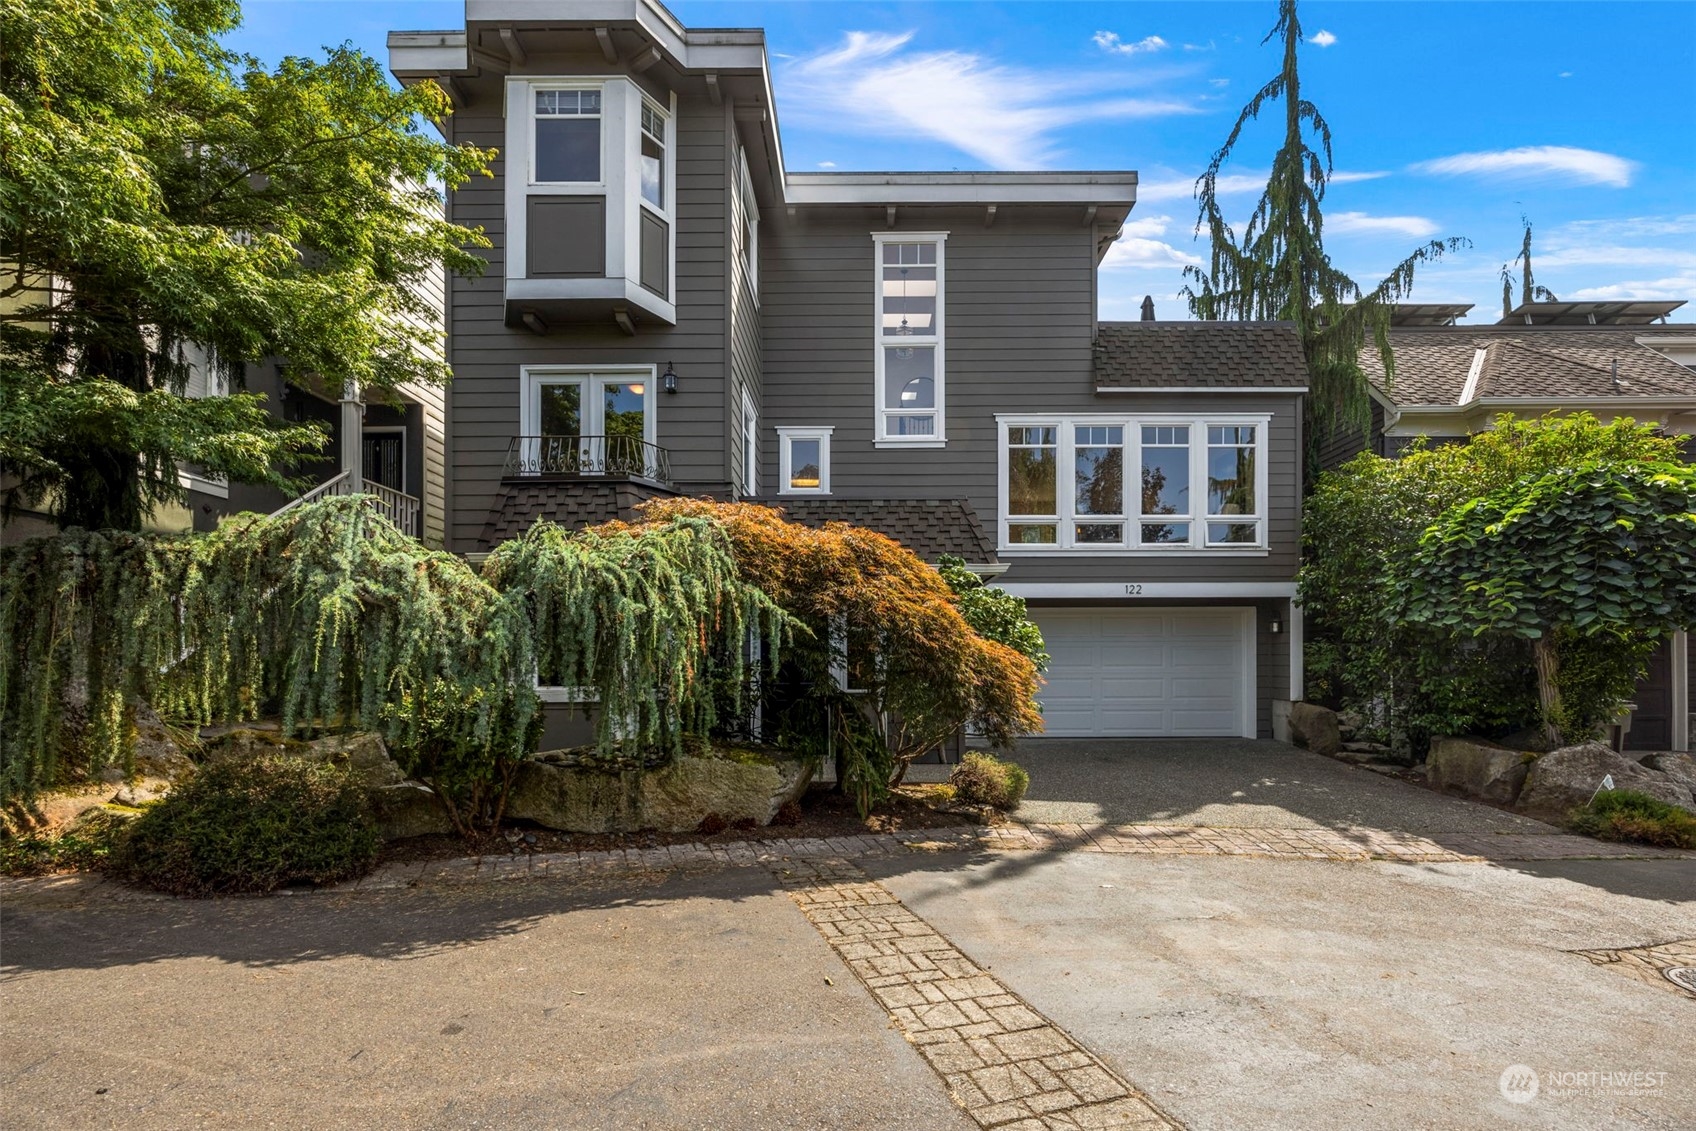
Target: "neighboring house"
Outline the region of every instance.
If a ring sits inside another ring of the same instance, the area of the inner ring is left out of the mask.
[[[1393,380],[1387,380],[1376,353],[1362,354],[1374,387],[1370,434],[1340,437],[1323,451],[1322,463],[1333,467],[1362,449],[1394,458],[1422,436],[1434,443],[1463,442],[1503,412],[1527,419],[1550,413],[1590,412],[1605,421],[1626,417],[1660,426],[1667,434],[1683,437],[1688,460],[1696,461],[1696,325],[1663,323],[1682,302],[1570,302],[1525,304],[1493,325],[1457,325],[1469,306],[1400,306],[1390,336],[1395,365]],[[1627,748],[1689,750],[1696,677],[1688,634],[1680,632],[1651,658],[1649,675],[1638,688]]]
[[[1302,355],[1295,331],[1286,325],[1098,322],[1097,268],[1135,202],[1134,172],[802,173],[785,169],[762,31],[687,29],[654,0],[473,0],[461,30],[391,33],[390,68],[403,81],[437,80],[457,103],[447,136],[500,150],[492,179],[468,183],[448,203],[455,222],[483,225],[493,243],[485,276],[450,280],[447,548],[478,555],[544,517],[578,526],[628,515],[646,497],[692,493],[769,503],[810,524],[841,518],[884,531],[930,559],[951,551],[1029,602],[1054,658],[1042,696],[1050,735],[1270,736],[1273,704],[1301,686],[1299,622],[1290,615],[1299,548]]]
[[[438,548],[443,544],[446,485],[444,391],[440,386],[406,383],[387,403],[362,396],[357,389],[328,389],[321,381],[302,386],[286,382],[276,361],[246,367],[239,390],[232,390],[207,362],[205,354],[191,345],[186,350],[190,373],[182,395],[193,398],[244,391],[263,395],[272,414],[291,422],[318,422],[328,431],[328,441],[320,456],[296,471],[315,486],[298,500],[276,489],[234,484],[191,465],[179,465],[177,478],[186,492],[186,502],[157,508],[149,517],[146,528],[160,533],[215,530],[221,519],[242,512],[271,513],[326,494],[373,494],[380,508],[404,531]],[[0,530],[0,541],[9,544],[58,530],[48,512],[16,512]],[[438,269],[419,289],[435,311],[425,328],[440,333],[445,302],[444,273]],[[0,489],[13,482],[0,471]]]

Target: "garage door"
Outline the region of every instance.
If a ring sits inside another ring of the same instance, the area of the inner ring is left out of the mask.
[[[1252,667],[1252,610],[1238,608],[1137,610],[1036,608],[1029,611],[1043,632],[1051,660],[1041,695],[1048,736],[1253,736],[1251,705]]]

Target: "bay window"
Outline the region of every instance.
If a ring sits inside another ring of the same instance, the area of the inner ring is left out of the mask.
[[[877,400],[877,442],[884,446],[942,446],[944,439],[944,248],[945,234],[874,233],[873,238],[877,264],[876,320],[874,327],[875,396]]]
[[[1044,547],[1082,552],[1166,553],[1176,550],[1256,550],[1266,547],[1266,486],[1262,469],[1268,417],[1021,417],[1001,416],[1000,545],[1005,549]]]
[[[599,183],[601,179],[601,125],[602,91],[597,89],[539,89],[534,91],[535,117],[533,180],[538,183]]]

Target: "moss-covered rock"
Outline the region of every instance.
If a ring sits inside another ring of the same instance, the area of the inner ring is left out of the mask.
[[[604,770],[537,759],[520,764],[507,805],[508,816],[562,831],[594,833],[625,832],[649,829],[671,832],[694,831],[710,813],[731,824],[748,820],[767,826],[785,803],[799,798],[817,769],[811,760],[776,757],[768,753],[744,749],[712,750],[704,756],[682,756],[659,768]]]

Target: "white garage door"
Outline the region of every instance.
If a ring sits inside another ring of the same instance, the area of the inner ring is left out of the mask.
[[[1239,608],[1134,610],[1129,609],[1030,609],[1044,635],[1051,661],[1040,697],[1048,736],[1253,736],[1252,610]]]

